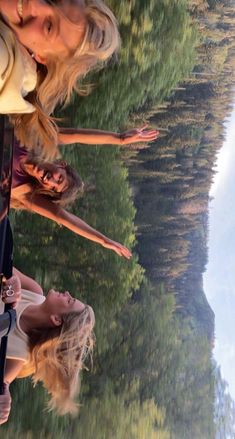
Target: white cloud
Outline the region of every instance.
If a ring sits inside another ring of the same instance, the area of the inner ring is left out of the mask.
[[[210,205],[209,218],[210,229],[209,238],[209,260],[207,270],[204,276],[204,288],[209,301],[215,313],[216,331],[216,337],[214,353],[217,362],[221,367],[221,371],[223,378],[228,382],[230,395],[235,399],[235,317],[235,221],[235,193],[234,180],[235,158],[235,102],[233,111],[229,120],[226,125],[226,140],[218,156],[217,165],[217,171],[210,194],[214,199]]]
[[[215,167],[216,172],[210,194],[212,196],[216,196],[227,177],[228,173],[228,170],[232,163],[231,156],[235,155],[234,143],[235,145],[235,128],[234,130],[235,122],[235,101],[234,103],[233,110],[230,117],[228,121],[225,125],[226,133],[226,139],[223,145],[218,154],[217,158],[216,169]]]
[[[215,358],[217,362],[221,367],[221,372],[223,379],[228,382],[229,386],[229,393],[235,401],[235,376],[234,372],[235,356],[235,345],[230,343],[226,340],[220,338],[220,340],[216,339],[214,353]]]

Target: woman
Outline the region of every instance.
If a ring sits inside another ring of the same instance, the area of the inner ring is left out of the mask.
[[[52,163],[45,162],[38,164],[29,160],[27,163],[27,151],[21,148],[17,142],[14,146],[14,154],[12,182],[11,199],[11,207],[19,209],[22,208],[29,210],[63,225],[73,232],[99,244],[106,248],[111,249],[119,255],[129,259],[132,253],[124,246],[110,239],[91,227],[85,222],[78,217],[61,207],[73,200],[78,190],[82,188],[81,180],[77,178],[78,184],[75,188],[74,183],[75,171],[71,179],[71,173],[69,174],[67,170],[69,168],[66,162]]]
[[[78,89],[78,81],[84,78],[86,74],[94,68],[100,67],[119,47],[119,35],[115,18],[109,8],[100,0],[0,0],[0,12],[2,20],[14,33],[17,39],[32,57],[37,65],[37,84],[35,90],[28,95],[27,99],[34,107],[35,111],[28,114],[12,116],[16,129],[16,134],[22,145],[32,148],[42,147],[47,158],[55,156],[57,151],[57,127],[50,117],[57,104],[66,103],[70,100],[73,90]]]
[[[111,240],[89,226],[79,218],[64,209],[65,206],[76,198],[77,192],[82,189],[82,183],[73,170],[66,162],[62,161],[51,163],[43,162],[37,163],[37,161],[30,159],[27,151],[16,142],[14,146],[13,167],[11,199],[11,206],[14,208],[24,208],[30,210],[55,221],[63,225],[78,234],[98,243],[107,248],[111,249],[121,256],[128,258],[132,255],[129,250],[120,244]],[[74,129],[64,129],[58,139],[60,143],[65,144],[78,142],[92,144],[105,144],[109,143],[118,144],[125,144],[143,141],[155,140],[158,134],[155,130],[147,130],[145,125],[143,128],[130,130],[120,134],[98,130]]]
[[[43,162],[24,148],[19,146],[19,143],[15,140],[13,148],[12,180],[11,184],[12,186],[11,197],[12,207],[17,208],[18,206],[24,208],[24,201],[23,199],[26,194],[33,203],[35,196],[42,195],[52,202],[64,207],[72,203],[77,197],[79,192],[82,192],[84,185],[80,177],[74,169],[63,160],[57,160],[53,162]]]
[[[72,297],[68,292],[60,293],[51,289],[46,297],[43,294],[42,288],[32,279],[14,269],[14,276],[7,281],[3,293],[3,302],[8,303],[14,303],[17,315],[17,322],[16,327],[8,337],[8,342],[6,368],[4,379],[5,383],[5,395],[0,396],[0,423],[6,422],[10,411],[11,398],[8,388],[10,383],[17,377],[25,377],[31,375],[34,383],[42,381],[50,396],[49,408],[56,410],[60,414],[77,413],[77,406],[75,399],[79,391],[79,374],[87,357],[91,356],[94,343],[93,329],[95,322],[94,312],[91,307]],[[8,291],[14,291],[14,295],[8,296]]]

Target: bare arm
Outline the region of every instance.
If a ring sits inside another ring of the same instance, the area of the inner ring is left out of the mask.
[[[11,396],[9,390],[9,384],[5,383],[4,384],[4,392],[1,396],[0,394],[0,425],[5,424],[3,423],[7,422],[10,413],[11,407]]]
[[[18,375],[20,372],[24,364],[24,362],[23,360],[13,359],[7,359],[6,362],[6,366],[4,378],[4,382],[10,384],[11,384]]]
[[[58,143],[63,145],[68,144],[76,143],[93,144],[97,145],[98,144],[114,144],[121,145],[121,139],[120,134],[112,132],[93,129],[88,129],[60,128],[58,136]]]
[[[109,144],[114,145],[127,145],[131,143],[144,142],[148,142],[152,141],[156,139],[158,135],[158,131],[152,130],[147,129],[147,125],[143,127],[129,130],[122,133],[118,133],[100,130],[92,129],[85,129],[63,128],[59,129],[58,139],[58,143],[63,145],[68,144],[77,143],[81,143],[93,145],[105,145]]]
[[[21,360],[6,359],[6,366],[4,378],[4,394],[0,396],[0,425],[6,422],[7,422],[10,413],[11,407],[11,397],[9,389],[9,384],[17,377],[21,370],[24,364],[25,363]]]
[[[21,282],[21,287],[32,292],[43,295],[43,291],[41,287],[36,281],[29,277],[24,274],[14,267],[13,270],[14,275],[18,276]]]
[[[128,259],[131,257],[131,252],[127,248],[120,244],[110,239],[90,226],[85,222],[78,217],[69,212],[46,199],[42,196],[35,196],[33,201],[27,196],[22,197],[22,201],[26,208],[30,210],[56,222],[64,226],[70,230],[75,233],[99,244],[116,252],[120,256],[122,256]]]
[[[9,359],[9,357],[6,361],[6,366],[4,376],[4,394],[0,396],[0,425],[4,423],[8,420],[11,408],[11,397],[9,389],[9,386],[19,374],[24,364],[24,361],[19,359]],[[13,268],[13,275],[20,279],[21,285],[24,288],[39,294],[42,294],[42,290],[40,286],[32,279],[25,275],[15,268]]]

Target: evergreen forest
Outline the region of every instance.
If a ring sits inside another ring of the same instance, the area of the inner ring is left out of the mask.
[[[13,407],[9,422],[1,428],[5,439],[65,439],[223,439],[235,437],[235,404],[213,358],[214,334],[214,314],[206,298],[203,287],[203,276],[207,262],[209,193],[215,172],[216,158],[225,138],[224,123],[231,113],[235,80],[235,0],[108,0],[107,4],[113,9],[120,25],[122,44],[119,56],[104,69],[90,76],[81,86],[91,89],[88,96],[75,97],[68,108],[57,110],[63,125],[105,129],[117,131],[146,124],[160,131],[159,139],[149,145],[123,147],[74,145],[63,147],[62,155],[78,170],[85,183],[85,192],[71,208],[74,213],[111,238],[123,243],[133,250],[134,256],[130,261],[123,260],[102,247],[77,236],[53,223],[28,212],[12,212],[15,246],[15,266],[41,282],[46,292],[51,287],[65,289],[93,306],[96,316],[96,345],[93,362],[83,374],[79,401],[81,405],[77,418],[57,416],[44,410],[48,398],[40,384],[34,390],[30,380],[18,380],[12,385]]]

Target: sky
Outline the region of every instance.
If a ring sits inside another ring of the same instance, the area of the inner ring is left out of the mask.
[[[210,304],[215,314],[215,344],[214,355],[217,362],[221,367],[222,377],[229,383],[229,393],[235,401],[235,101],[230,119],[225,123],[226,131],[226,139],[218,155],[217,165],[216,169],[217,173],[214,178],[214,183],[211,189],[210,195],[214,198],[210,203],[209,220],[209,260],[204,278],[204,289]]]

